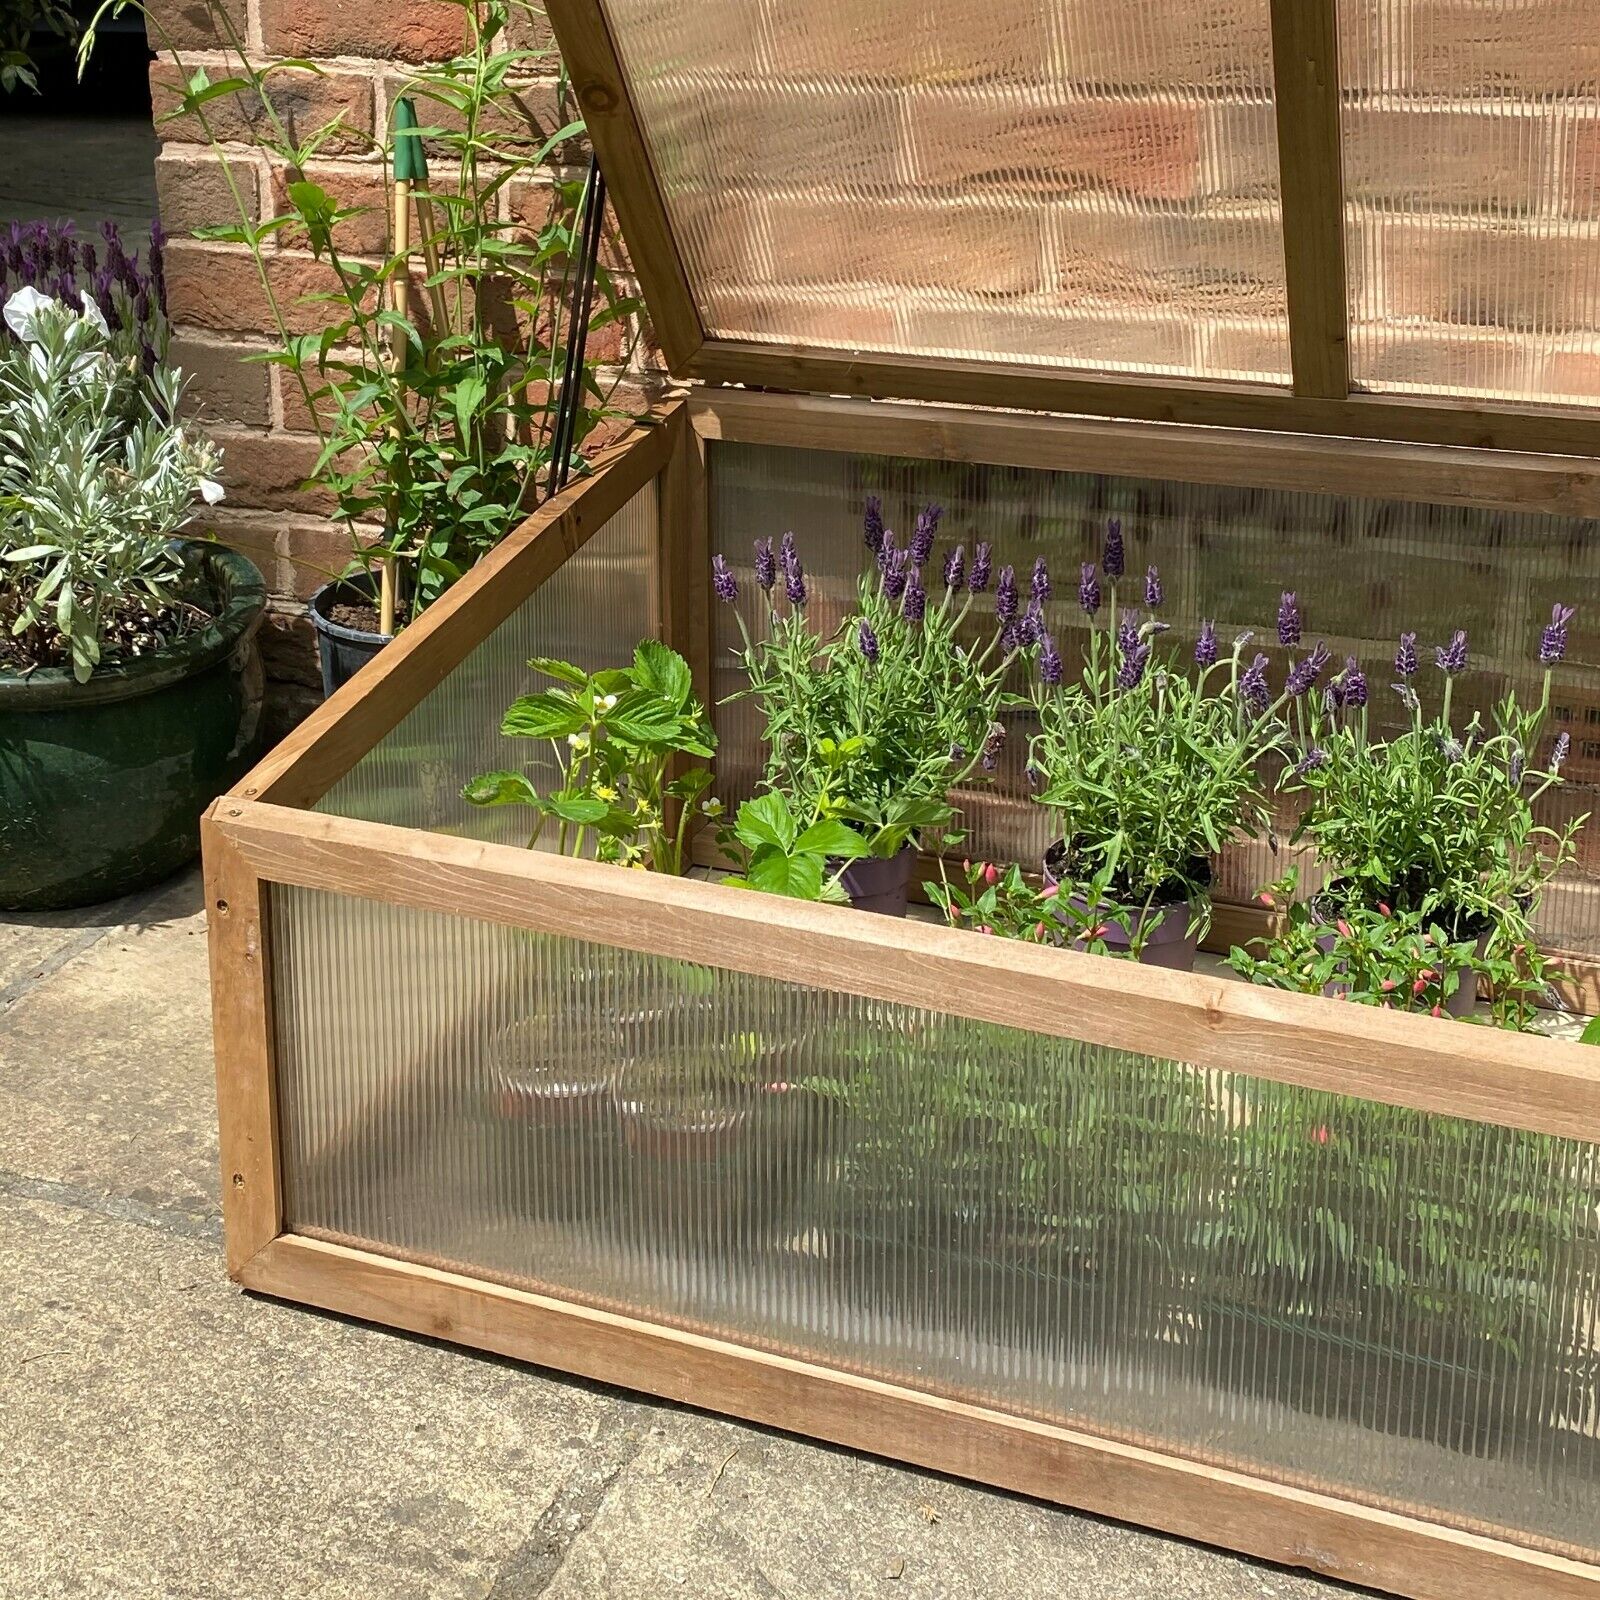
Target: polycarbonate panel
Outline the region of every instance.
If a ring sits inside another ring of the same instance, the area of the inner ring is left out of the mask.
[[[652,481],[601,528],[370,751],[318,803],[315,809],[337,815],[503,843],[524,843],[530,830],[524,810],[514,807],[477,808],[460,799],[463,784],[483,772],[523,766],[542,788],[558,777],[547,745],[505,738],[498,732],[503,711],[519,696],[550,685],[529,672],[525,663],[535,655],[567,659],[590,671],[631,662],[637,641],[655,635],[659,613],[657,561],[658,486]]]
[[[1457,681],[1455,705],[1488,708],[1509,686],[1538,702],[1538,634],[1557,599],[1578,606],[1566,663],[1556,672],[1553,727],[1573,734],[1567,786],[1550,797],[1547,820],[1600,810],[1600,548],[1584,520],[1274,490],[1246,489],[719,443],[710,446],[712,540],[740,577],[746,620],[756,628],[751,540],[795,530],[807,570],[814,622],[828,632],[850,602],[862,563],[861,509],[868,494],[879,494],[889,526],[906,536],[925,501],[944,504],[941,545],[993,541],[996,571],[1008,562],[1024,575],[1041,554],[1056,576],[1050,620],[1069,662],[1076,660],[1085,620],[1076,603],[1078,565],[1098,557],[1108,517],[1122,520],[1130,575],[1157,563],[1164,575],[1171,646],[1186,657],[1203,618],[1214,618],[1225,642],[1247,629],[1274,659],[1273,682],[1283,681],[1274,619],[1281,590],[1296,589],[1305,607],[1311,639],[1326,638],[1337,660],[1358,655],[1372,680],[1375,727],[1394,727],[1401,705],[1389,686],[1396,638],[1407,629],[1428,644],[1468,630],[1472,669]],[[1036,864],[1052,837],[1048,813],[1030,799],[1022,767],[1031,717],[1013,710],[1007,747],[995,785],[962,798],[972,856]],[[1600,954],[1600,825],[1580,835],[1581,856],[1546,895],[1539,932],[1547,948]],[[717,709],[719,790],[730,803],[752,791],[764,763],[759,711],[744,699]],[[1263,842],[1226,852],[1214,886],[1219,899],[1245,903],[1289,865]],[[716,700],[741,687],[735,619],[717,606]],[[1430,669],[1418,681],[1425,698],[1436,693],[1439,679]]]
[[[1289,367],[1268,0],[1208,0],[1208,4],[1107,4],[1085,0],[994,0],[979,13],[957,0],[604,0],[607,14],[691,290],[710,336],[774,344],[1028,362],[1043,366],[1287,381]]]
[[[275,884],[271,907],[285,1223],[291,1230],[527,1286],[909,1385],[1446,1520],[1593,1555],[1600,1470],[1597,1418],[1600,1162],[1594,1147],[1393,1109],[716,969]]]
[[[1514,401],[1592,403],[1600,399],[1600,17],[1589,0],[1341,0],[1344,168],[1350,289],[1352,373],[1358,387],[1383,391],[1476,395]]]

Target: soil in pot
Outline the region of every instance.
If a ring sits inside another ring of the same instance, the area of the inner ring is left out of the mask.
[[[310,616],[317,636],[324,696],[330,696],[375,656],[392,637],[379,631],[380,615],[377,603],[378,577],[374,574],[359,574],[321,586],[311,595]]]
[[[869,857],[850,862],[840,875],[840,884],[855,909],[904,918],[908,911],[910,887],[916,872],[919,854],[915,845],[908,843],[893,858]],[[829,864],[830,870],[837,870],[838,863],[834,861]]]
[[[1183,971],[1193,970],[1200,934],[1189,884],[1210,885],[1211,863],[1199,857],[1189,863],[1187,883],[1175,880],[1151,898],[1112,883],[1113,901],[1095,910],[1103,931],[1100,936],[1110,953],[1128,953],[1143,938],[1138,959],[1142,964]],[[1048,848],[1044,860],[1044,877],[1047,884],[1061,884],[1072,879],[1066,842],[1059,840]],[[1087,899],[1073,893],[1065,897],[1065,905],[1086,918],[1091,911]],[[1073,948],[1083,948],[1087,940],[1072,938]]]

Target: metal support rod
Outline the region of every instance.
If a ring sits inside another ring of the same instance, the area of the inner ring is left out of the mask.
[[[569,314],[567,348],[552,448],[550,482],[552,495],[565,486],[569,476],[578,412],[584,402],[584,368],[588,328],[592,308],[606,200],[606,185],[596,157],[591,157],[580,204],[582,234]]]

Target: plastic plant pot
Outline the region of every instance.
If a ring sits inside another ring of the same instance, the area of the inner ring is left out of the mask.
[[[332,610],[340,604],[360,605],[376,603],[377,581],[373,574],[361,574],[323,585],[314,592],[309,602],[310,616],[317,638],[324,698],[329,697],[374,657],[393,636],[377,632],[353,628],[332,620]]]
[[[903,918],[908,912],[910,887],[917,868],[918,852],[915,846],[908,843],[895,856],[887,858],[865,858],[851,862],[840,875],[840,884],[855,909]]]
[[[1197,902],[1184,898],[1173,898],[1152,903],[1147,909],[1103,904],[1092,912],[1101,929],[1099,939],[1112,954],[1125,955],[1140,944],[1138,959],[1142,964],[1180,971],[1192,971],[1199,945],[1199,928],[1205,919],[1196,916],[1208,903],[1208,899]],[[1043,867],[1045,883],[1057,886],[1066,850],[1060,840],[1046,852]],[[1086,921],[1092,914],[1086,897],[1072,894],[1061,897],[1065,906]],[[1209,882],[1210,864],[1199,860],[1191,863],[1190,882]],[[1080,935],[1069,940],[1074,949],[1084,949],[1089,941]]]

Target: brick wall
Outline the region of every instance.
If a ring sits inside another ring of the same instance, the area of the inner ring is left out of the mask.
[[[237,220],[220,164],[189,119],[162,121],[180,95],[183,75],[170,57],[175,47],[189,72],[202,66],[214,82],[230,74],[229,58],[205,0],[149,0],[166,41],[152,33],[151,91],[160,144],[156,170],[160,215],[172,238],[167,265],[174,359],[190,377],[193,397],[226,453],[227,500],[216,518],[217,533],[257,561],[275,594],[262,640],[274,689],[272,716],[281,730],[317,700],[315,653],[303,603],[312,590],[349,559],[349,535],[328,516],[328,496],[301,486],[317,455],[317,440],[292,375],[242,358],[270,349],[268,312],[250,257],[244,247],[195,241],[194,229]],[[348,132],[334,136],[309,174],[345,205],[374,207],[370,215],[340,226],[346,250],[382,253],[387,246],[381,163],[371,141],[386,128],[393,96],[403,91],[409,65],[446,58],[462,48],[460,7],[420,0],[228,0],[227,13],[258,64],[286,56],[313,59],[323,74],[286,73],[273,80],[275,97],[292,128],[303,134],[342,114]],[[243,100],[210,101],[206,112],[224,137],[248,206],[255,217],[280,211],[282,174],[247,146],[251,124]],[[637,410],[659,389],[659,374],[644,330],[613,326],[596,335],[590,353],[610,365],[601,378],[621,378],[616,402]],[[289,234],[269,245],[270,280],[296,331],[323,326],[325,308],[292,302],[329,286],[326,270]],[[539,140],[575,118],[571,107],[560,102],[553,55],[518,91],[518,103]],[[529,183],[505,196],[506,216],[538,225],[548,212],[551,192]],[[575,141],[556,150],[550,175],[580,176],[587,151]],[[520,46],[541,47],[551,42],[544,23],[526,21],[513,37]],[[627,266],[613,237],[611,258]]]

